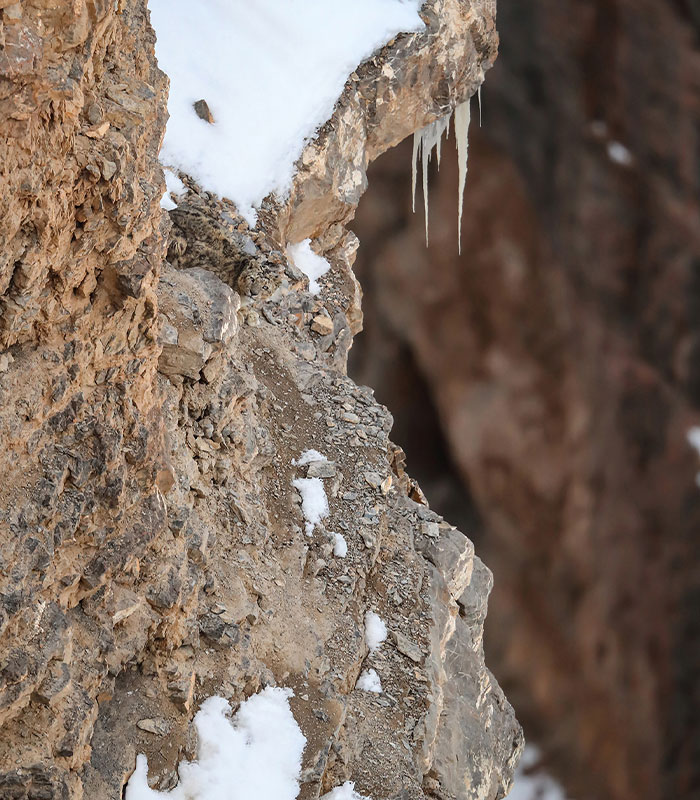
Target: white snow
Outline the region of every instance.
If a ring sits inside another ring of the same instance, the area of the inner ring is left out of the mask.
[[[359,677],[356,684],[356,688],[360,689],[367,692],[376,693],[382,693],[381,681],[377,672],[373,669],[367,669]]]
[[[365,616],[365,636],[368,647],[370,651],[374,651],[386,640],[388,632],[386,625],[382,619],[373,611],[368,611]]]
[[[615,141],[610,141],[607,145],[607,150],[610,160],[617,164],[624,166],[630,166],[633,161],[633,156],[629,149],[619,142]]]
[[[540,752],[536,746],[527,744],[525,748],[522,757],[515,774],[513,787],[505,800],[567,800],[566,794],[560,784],[546,772],[538,770],[528,774],[529,770],[537,764],[540,759]]]
[[[293,485],[300,493],[302,500],[302,512],[306,521],[305,529],[308,536],[311,536],[316,525],[320,524],[321,520],[329,515],[329,510],[328,502],[324,487],[320,478],[314,477],[312,478],[301,478],[293,480]]]
[[[160,161],[192,175],[205,189],[230,198],[250,223],[255,224],[256,208],[271,191],[283,197],[290,189],[295,165],[306,143],[331,115],[348,76],[356,67],[398,33],[422,30],[424,24],[418,13],[423,0],[259,0],[200,0],[194,5],[188,0],[150,0],[151,20],[157,35],[156,52],[160,67],[170,76],[169,118]],[[199,119],[192,105],[201,98],[207,102],[215,123]]]
[[[323,796],[320,800],[368,800],[370,799],[354,791],[354,782],[347,782],[342,785],[332,790],[327,794]]]
[[[309,281],[309,292],[313,295],[318,295],[322,288],[318,281],[330,269],[330,265],[328,261],[314,252],[311,248],[311,239],[306,239],[296,244],[287,244],[287,254],[296,268],[306,275]]]
[[[304,451],[298,460],[292,460],[292,465],[301,466],[316,462],[327,462],[327,457],[314,449],[309,449]]]
[[[700,459],[700,426],[696,426],[689,429],[687,433],[687,441],[695,450]],[[696,475],[696,483],[699,488],[700,486],[700,471]]]
[[[334,545],[333,552],[336,557],[343,558],[347,557],[348,547],[345,537],[341,534],[337,532],[333,534]]]
[[[194,720],[198,735],[197,760],[192,762],[182,761],[178,769],[179,783],[173,790],[162,792],[150,789],[147,782],[148,767],[145,755],[138,756],[135,770],[126,787],[125,800],[271,800],[295,800],[298,794],[302,755],[306,741],[289,707],[290,690],[269,687],[242,703],[232,722],[226,716],[230,709],[228,702],[220,697],[211,697],[203,703]]]
[[[166,190],[161,199],[160,204],[161,208],[170,211],[177,208],[177,203],[172,199],[171,195],[180,196],[186,192],[187,188],[180,178],[171,170],[165,167],[164,174],[166,185]]]

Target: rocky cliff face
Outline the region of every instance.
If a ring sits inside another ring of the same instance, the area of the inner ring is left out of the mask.
[[[698,147],[698,18],[693,3],[539,2],[501,4],[501,55],[484,91],[484,128],[473,127],[461,260],[456,256],[456,164],[444,161],[431,183],[431,248],[424,250],[422,219],[410,220],[409,145],[383,157],[370,174],[371,189],[355,223],[365,254],[358,274],[366,291],[369,341],[360,340],[355,375],[370,382],[399,416],[402,399],[383,378],[401,348],[411,354],[438,412],[451,457],[483,520],[483,547],[498,579],[489,631],[494,663],[519,712],[567,782],[572,796],[584,798],[670,798],[695,796],[698,785],[698,708],[693,676],[698,662],[697,596],[700,494],[694,484],[698,461],[685,436],[698,419]]]
[[[330,122],[306,151],[290,199],[266,203],[258,230],[249,231],[232,207],[188,181],[188,194],[169,218],[158,206],[164,187],[157,155],[165,124],[167,80],[156,67],[147,10],[141,0],[10,3],[0,0],[0,204],[1,468],[0,507],[0,793],[3,798],[120,798],[138,752],[146,753],[158,787],[173,786],[175,763],[193,750],[192,716],[201,698],[220,693],[236,703],[269,683],[295,688],[293,711],[307,738],[301,798],[314,798],[350,777],[373,798],[499,798],[506,792],[522,739],[512,711],[483,662],[482,631],[490,578],[466,537],[432,512],[404,469],[402,454],[388,439],[392,417],[345,372],[347,351],[361,323],[358,287],[351,269],[358,240],[344,228],[364,188],[368,161],[473,92],[496,55],[492,3],[439,0],[425,4],[426,33],[398,38],[353,75]],[[308,294],[306,280],[285,257],[284,246],[309,235],[332,265],[320,298]],[[308,537],[293,481],[303,476],[323,480],[331,515]],[[390,627],[389,643],[370,654],[363,633],[366,610],[376,610]],[[354,689],[360,670],[371,666],[380,674],[385,693],[376,695]],[[331,532],[342,532],[349,546],[346,559],[334,557]],[[313,447],[329,461],[296,467],[294,460]]]

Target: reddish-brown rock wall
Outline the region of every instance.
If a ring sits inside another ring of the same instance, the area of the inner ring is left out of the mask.
[[[449,145],[431,184],[431,247],[424,249],[422,214],[410,215],[410,145],[405,143],[376,164],[354,228],[362,241],[357,271],[365,291],[366,338],[356,341],[355,376],[372,383],[405,427],[400,396],[382,376],[397,347],[408,347],[435,404],[452,457],[484,520],[483,552],[497,575],[487,642],[518,709],[568,779],[573,796],[581,798],[678,798],[698,790],[698,629],[700,492],[694,482],[698,459],[686,443],[686,431],[700,415],[700,251],[698,114],[700,102],[700,59],[697,12],[692,4],[551,1],[505,2],[498,9],[502,51],[484,90],[484,128],[473,125],[461,259],[456,256],[456,164]],[[410,466],[421,458],[407,443]]]

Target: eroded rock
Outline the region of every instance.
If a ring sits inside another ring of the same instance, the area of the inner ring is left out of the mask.
[[[308,740],[300,797],[313,799],[348,778],[364,793],[378,798],[467,798],[439,761],[449,668],[448,653],[474,552],[465,536],[441,525],[418,545],[427,508],[407,499],[421,496],[397,463],[389,438],[392,418],[367,389],[357,386],[344,374],[348,349],[360,325],[359,290],[351,269],[358,240],[343,228],[359,197],[368,160],[476,89],[496,52],[491,4],[438,0],[425,5],[426,33],[400,37],[355,72],[327,126],[305,153],[289,200],[268,200],[258,230],[250,231],[232,206],[187,181],[187,195],[172,213],[172,237],[158,204],[164,184],[156,159],[165,117],[164,79],[155,66],[152,35],[141,0],[112,5],[64,2],[45,14],[25,3],[21,19],[32,34],[6,48],[0,68],[16,89],[5,125],[7,159],[2,164],[1,344],[13,348],[0,373],[0,439],[3,449],[1,580],[0,783],[20,796],[118,797],[140,751],[166,787],[181,752],[195,756],[190,721],[201,699],[216,692],[237,702],[271,683],[295,688],[294,712]],[[478,701],[469,706],[473,729],[450,740],[473,790],[495,800],[507,785],[522,742],[512,713],[486,672],[478,647],[464,680]],[[307,475],[324,485],[330,512],[309,534],[293,492],[294,460],[313,447],[329,459],[309,465]],[[320,297],[307,293],[305,280],[284,256],[287,241],[311,233],[331,265]],[[367,652],[363,619],[370,608],[385,620],[396,642]],[[375,669],[385,690],[380,696],[354,689],[364,667]],[[34,111],[20,107],[27,88],[42,99]],[[337,529],[348,544],[345,559],[334,556]],[[468,630],[478,637],[481,619]]]

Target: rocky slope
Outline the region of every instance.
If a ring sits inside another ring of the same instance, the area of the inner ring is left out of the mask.
[[[384,381],[399,352],[410,354],[437,410],[451,457],[484,522],[483,549],[497,577],[488,638],[494,667],[522,717],[568,783],[573,798],[694,798],[700,786],[697,681],[700,641],[697,623],[700,494],[695,484],[697,457],[686,441],[686,431],[700,419],[698,280],[698,28],[697,3],[539,1],[501,4],[501,55],[484,89],[484,127],[473,126],[461,260],[456,256],[456,167],[449,147],[431,185],[431,248],[425,252],[421,214],[410,220],[410,144],[384,156],[370,173],[370,189],[354,227],[363,243],[359,277],[366,290],[367,341],[359,339],[355,374],[375,385],[379,396],[402,418],[396,370]]]
[[[522,739],[509,705],[483,662],[482,631],[490,578],[466,537],[433,513],[405,471],[402,453],[388,439],[392,419],[370,392],[346,378],[347,351],[361,324],[359,290],[351,269],[358,240],[344,228],[365,186],[368,161],[474,92],[496,55],[493,3],[437,0],[425,4],[426,33],[398,38],[351,77],[332,119],[305,152],[290,199],[266,203],[258,230],[249,232],[232,207],[193,184],[169,220],[158,204],[165,185],[156,159],[165,124],[167,81],[155,63],[147,10],[141,0],[10,3],[0,0],[0,281],[1,287],[0,454],[0,795],[4,798],[120,798],[138,752],[146,752],[157,787],[173,786],[175,763],[194,749],[191,718],[201,698],[219,693],[236,703],[268,684],[294,687],[293,711],[307,738],[301,798],[313,798],[351,777],[363,793],[379,798],[499,798],[506,792]],[[285,257],[285,244],[309,236],[332,265],[319,298],[308,294],[306,280]],[[294,479],[310,475],[322,479],[330,502],[330,516],[307,538]],[[390,627],[389,642],[371,654],[364,639],[364,615],[372,608]],[[369,665],[380,674],[384,694],[355,690],[356,677]],[[292,462],[312,447],[330,461],[297,468]],[[331,532],[342,532],[349,546],[346,559],[334,557]]]

